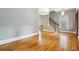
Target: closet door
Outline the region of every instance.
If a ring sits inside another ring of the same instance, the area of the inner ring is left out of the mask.
[[[79,36],[79,8],[78,10],[78,38]]]

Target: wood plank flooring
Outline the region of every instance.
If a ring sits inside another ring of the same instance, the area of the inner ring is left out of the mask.
[[[78,51],[79,50],[78,47],[78,40],[75,34],[73,33],[64,33],[66,32],[61,33],[57,33],[57,34],[53,32],[48,32],[44,31],[43,34],[43,41],[41,45],[39,45],[38,40],[38,35],[31,37],[26,39],[26,38],[22,40],[20,40],[13,42],[2,45],[0,45],[0,51]],[[68,47],[65,49],[61,47],[60,46],[60,37],[59,39],[60,35],[64,35],[68,37]]]

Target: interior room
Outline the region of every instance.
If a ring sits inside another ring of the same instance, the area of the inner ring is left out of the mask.
[[[79,9],[77,8],[0,8],[0,51],[79,51],[79,39],[78,41],[79,37]]]

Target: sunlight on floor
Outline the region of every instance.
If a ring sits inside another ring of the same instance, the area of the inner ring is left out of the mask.
[[[67,49],[68,45],[68,36],[64,35],[60,35],[60,39],[59,37],[60,41],[60,47],[64,49]]]

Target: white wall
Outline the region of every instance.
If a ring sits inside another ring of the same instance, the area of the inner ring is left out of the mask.
[[[49,19],[48,15],[42,15],[40,16],[41,26],[42,24],[44,28],[47,29]]]
[[[36,8],[0,8],[0,40],[1,40],[14,37],[22,36],[34,33],[38,32],[39,28],[39,18],[38,9]]]

